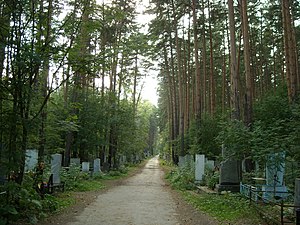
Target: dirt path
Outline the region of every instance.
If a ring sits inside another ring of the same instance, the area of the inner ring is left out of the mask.
[[[166,185],[162,178],[164,173],[159,167],[158,158],[154,156],[145,166],[141,172],[111,188],[106,192],[99,194],[91,204],[87,205],[83,211],[69,216],[66,215],[67,221],[59,221],[63,223],[52,222],[55,224],[80,225],[197,225],[215,225],[217,223],[205,215],[200,213],[187,204],[173,191]]]

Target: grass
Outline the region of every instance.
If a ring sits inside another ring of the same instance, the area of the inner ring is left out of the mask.
[[[173,188],[182,194],[183,198],[197,209],[202,212],[214,218],[222,224],[242,224],[255,225],[264,224],[263,220],[259,216],[257,212],[254,207],[250,205],[248,200],[244,198],[239,194],[227,193],[223,195],[213,194],[199,194],[193,191],[191,187],[191,178],[193,175],[191,171],[185,168],[179,169],[166,163],[162,160],[160,164],[166,172],[166,178]]]
[[[238,194],[234,194],[228,193],[223,195],[211,194],[196,194],[195,192],[187,191],[183,191],[182,194],[185,200],[192,204],[194,207],[218,220],[222,223],[231,224],[237,224],[242,220],[244,225],[246,220],[248,225],[253,224],[259,225],[257,224],[262,224],[262,221],[257,214],[257,213],[253,207],[249,205],[249,201],[244,198]]]

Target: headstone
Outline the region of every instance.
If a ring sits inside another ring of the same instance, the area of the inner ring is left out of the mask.
[[[185,157],[183,156],[179,156],[179,159],[178,166],[181,168],[185,166]]]
[[[209,169],[213,170],[215,167],[215,161],[213,160],[206,160],[205,166]]]
[[[278,153],[270,154],[268,157],[266,165],[266,185],[276,186],[280,186],[283,185],[283,179],[285,168],[285,152],[280,152]]]
[[[195,169],[195,178],[196,182],[202,181],[204,173],[205,165],[205,155],[202,155],[196,154]]]
[[[80,158],[71,158],[70,161],[70,165],[80,166]]]
[[[90,163],[88,162],[82,162],[82,172],[89,172]]]
[[[273,153],[268,155],[268,156],[266,164],[266,185],[262,185],[263,195],[263,199],[268,201],[270,200],[274,201],[278,201],[288,196],[288,191],[286,186],[284,186],[284,182],[285,160],[285,152],[280,152],[276,153]]]
[[[93,167],[93,171],[94,173],[98,173],[101,172],[101,166],[100,168],[101,163],[100,165],[100,159],[98,158],[97,157],[94,161]]]
[[[225,160],[220,164],[220,170],[219,185],[217,185],[217,188],[218,192],[227,191],[235,192],[239,192],[240,188],[241,174],[241,165],[240,161],[230,158],[226,158],[227,156],[227,150],[223,145],[222,150],[222,155]]]
[[[294,205],[297,206],[299,206],[295,208],[300,209],[300,178],[296,178],[295,181],[295,190]]]
[[[186,155],[184,156],[185,160],[185,166],[187,166],[192,167],[194,163],[192,162],[194,162],[193,157],[192,155]]]
[[[33,170],[34,170],[38,163],[38,150],[33,149],[31,150],[26,150],[25,167],[25,172],[27,172]]]
[[[51,172],[53,175],[53,183],[58,184],[60,184],[61,183],[60,178],[60,174],[62,159],[62,155],[60,154],[54,154],[52,155],[51,156]]]

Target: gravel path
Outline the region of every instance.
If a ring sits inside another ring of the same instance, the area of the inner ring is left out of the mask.
[[[142,172],[126,180],[119,185],[98,196],[94,202],[89,205],[79,214],[75,216],[65,224],[70,225],[179,225],[196,224],[200,225],[217,224],[201,213],[200,218],[198,212],[189,210],[181,210],[183,209],[179,202],[180,200],[174,198],[169,187],[167,187],[162,178],[164,173],[159,168],[158,158],[155,157],[149,161],[143,169]],[[195,218],[191,218],[191,213],[196,213]],[[186,216],[184,211],[188,211],[188,219]]]

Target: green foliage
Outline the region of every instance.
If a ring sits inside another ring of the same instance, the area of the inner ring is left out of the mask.
[[[189,132],[191,151],[190,149],[190,153],[195,154],[204,154],[208,157],[218,155],[220,152],[220,147],[216,141],[216,138],[219,133],[220,127],[219,129],[218,121],[217,119],[209,116],[210,115],[206,115],[200,120],[194,121],[191,125]]]
[[[216,186],[219,182],[219,175],[220,177],[219,171],[215,171],[212,169],[206,166],[205,169],[203,178],[203,182],[205,185],[206,186],[211,189],[214,190]]]
[[[252,157],[260,161],[264,159],[269,153],[285,151],[287,152],[287,156],[291,156],[295,158],[299,156],[298,152],[292,150],[298,149],[298,132],[299,116],[300,114],[298,109],[300,104],[295,104],[292,106],[288,104],[287,97],[284,95],[278,94],[268,96],[261,102],[255,106],[255,114],[256,120],[253,125],[252,132],[251,145],[252,149]]]
[[[192,192],[183,192],[184,198],[193,205],[201,211],[206,213],[215,218],[222,223],[236,224],[240,221],[242,221],[242,224],[260,224],[261,222],[259,217],[254,208],[249,205],[249,201],[243,198],[238,194],[233,194],[227,193],[223,195],[205,194],[196,194]]]
[[[179,190],[193,190],[195,187],[194,183],[195,179],[195,176],[194,171],[192,166],[188,165],[185,166],[181,168],[176,168],[176,169],[171,171],[166,175],[166,179],[170,181],[172,187]]]
[[[83,185],[81,181],[89,179],[89,175],[86,173],[81,172],[80,166],[76,166],[75,164],[71,164],[68,171],[66,170],[62,170],[61,173],[61,179],[65,184],[65,189],[68,190],[75,190],[79,187]]]
[[[33,183],[28,179],[25,185],[21,186],[11,181],[1,187],[0,204],[0,223],[6,224],[12,221],[16,221],[19,219],[25,220],[33,224],[37,222],[39,218],[43,217],[45,212],[50,212],[53,208],[45,204],[45,200],[41,198],[33,187]]]
[[[250,133],[248,128],[244,125],[242,121],[236,121],[228,120],[228,121],[221,123],[221,130],[218,136],[217,135],[217,140],[219,144],[219,146],[223,145],[226,147],[228,155],[224,157],[233,157],[241,159],[250,152],[250,147],[249,142],[251,139],[251,133]]]

